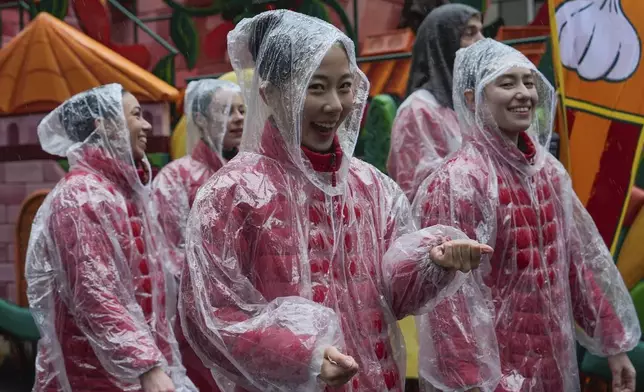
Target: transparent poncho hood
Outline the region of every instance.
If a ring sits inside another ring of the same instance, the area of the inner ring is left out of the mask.
[[[365,75],[357,66],[353,42],[337,28],[323,21],[290,11],[278,10],[263,13],[251,19],[243,19],[228,36],[228,52],[240,84],[247,109],[243,136],[240,151],[261,153],[265,128],[269,120],[277,127],[289,159],[314,185],[330,195],[342,194],[350,162],[359,134],[360,122],[368,97],[369,83]],[[344,157],[337,173],[338,186],[333,186],[329,173],[317,173],[301,150],[303,108],[310,79],[331,47],[340,44],[346,52],[353,77],[354,100],[352,108],[336,132]],[[280,98],[267,100],[262,91],[270,84],[277,89]],[[246,69],[255,69],[251,75]]]
[[[464,142],[468,140],[485,145],[488,150],[498,155],[509,164],[525,174],[533,174],[543,167],[549,146],[555,113],[556,97],[554,88],[527,58],[517,50],[491,39],[485,39],[467,48],[459,50],[456,55],[453,94],[454,108],[458,116],[463,134]],[[492,116],[484,89],[506,72],[517,67],[529,69],[533,74],[538,97],[531,124],[525,132],[536,146],[536,153],[531,162],[527,161],[515,143],[505,136]],[[474,108],[469,106],[464,94],[469,90],[474,91]]]

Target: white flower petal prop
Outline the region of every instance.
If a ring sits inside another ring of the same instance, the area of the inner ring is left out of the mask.
[[[559,32],[561,62],[565,67],[576,70],[580,77],[591,81],[604,80],[611,82],[618,82],[630,78],[638,68],[641,54],[641,42],[634,27],[622,10],[620,0],[569,0],[561,5],[556,12],[556,19]]]

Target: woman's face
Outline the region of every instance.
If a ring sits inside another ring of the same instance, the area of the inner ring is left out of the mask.
[[[140,105],[137,99],[131,94],[131,93],[127,92],[123,94],[123,108],[127,125],[130,135],[130,142],[132,149],[132,154],[135,161],[144,159],[147,145],[147,133],[151,130],[151,126],[143,117]]]
[[[245,110],[245,107],[243,102],[241,93],[229,91],[225,94],[231,94],[232,96],[229,115],[226,126],[226,132],[223,141],[223,150],[228,151],[238,147],[241,141],[243,130]]]
[[[313,75],[307,88],[303,111],[301,144],[311,150],[318,152],[326,152],[330,150],[337,130],[353,107],[354,98],[353,79],[350,69],[348,57],[343,47],[334,45],[326,54],[319,67]]]
[[[531,70],[523,67],[516,67],[509,70],[497,78],[491,83],[485,87],[484,92],[489,111],[498,127],[509,136],[514,136],[528,129],[532,122],[536,107],[539,99],[535,83],[535,76]]]
[[[469,19],[466,25],[460,40],[460,47],[465,48],[483,39],[482,29],[483,29],[481,18],[478,14]]]

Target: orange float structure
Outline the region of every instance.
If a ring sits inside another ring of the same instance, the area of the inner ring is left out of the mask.
[[[31,193],[40,189],[51,189],[65,173],[57,161],[58,157],[51,156],[42,151],[39,145],[36,128],[39,122],[47,113],[72,95],[103,84],[115,82],[121,84],[141,101],[144,115],[154,127],[147,146],[151,152],[167,153],[170,130],[170,105],[178,95],[178,90],[64,22],[46,13],[39,13],[22,31],[0,50],[0,297],[16,301],[16,258],[15,229],[23,201]]]

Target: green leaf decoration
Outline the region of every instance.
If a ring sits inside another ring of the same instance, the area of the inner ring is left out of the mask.
[[[354,149],[354,157],[364,160],[365,143],[366,131],[366,127],[361,127],[360,131],[356,145]]]
[[[39,4],[34,4],[36,3],[32,0],[31,2],[30,0],[28,4],[29,10],[28,10],[30,18],[32,21],[37,15],[40,11],[40,7]]]
[[[644,326],[644,281],[640,281],[631,291],[631,295],[634,303],[639,320],[640,326]]]
[[[166,165],[170,161],[169,154],[165,153],[148,153],[147,156],[148,160],[152,166],[160,169],[161,168]]]
[[[364,142],[364,160],[377,168],[384,173],[386,173],[386,164],[388,157],[390,145],[391,131],[396,114],[397,105],[394,99],[390,95],[382,94],[373,98],[366,115]]]
[[[329,23],[329,15],[325,5],[318,0],[304,0],[301,4],[297,11],[304,14],[314,17],[316,17]]]
[[[28,308],[24,308],[0,298],[0,313],[2,316],[0,319],[0,330],[21,341],[37,342],[39,340],[40,336],[38,328]]]
[[[172,15],[170,27],[170,35],[177,48],[185,59],[189,69],[193,69],[197,61],[199,53],[199,39],[194,21],[187,13],[180,11],[175,11]]]
[[[229,7],[230,7],[230,3],[236,3],[242,1],[248,2],[252,0],[212,0],[212,2],[209,6],[205,7],[196,7],[186,6],[177,2],[173,0],[163,0],[165,4],[172,8],[174,12],[181,12],[186,14],[189,16],[210,16],[217,15],[221,13]]]
[[[480,7],[482,15],[483,13],[483,16],[486,12],[488,8],[489,4],[489,0],[482,0],[482,3]]]
[[[546,50],[541,59],[538,66],[538,69],[554,87],[555,81],[554,70],[552,52],[552,48],[551,41],[549,38],[546,42]]]
[[[255,16],[256,14],[252,12],[248,11],[246,11],[236,16],[232,21],[232,23],[236,25],[238,23],[243,19],[246,18],[251,18]]]
[[[221,12],[221,16],[225,21],[229,21],[233,23],[237,23],[234,21],[242,14],[246,11],[246,7],[242,5],[237,4],[236,6],[232,7],[228,7]]]
[[[59,19],[63,20],[67,16],[68,10],[68,4],[69,6],[68,0],[41,0],[40,5],[40,12],[47,12]]]
[[[62,159],[57,161],[58,163],[65,172],[68,172],[69,170],[69,163],[67,159]]]
[[[358,48],[358,42],[356,42],[356,32],[344,9],[340,3],[336,0],[315,0],[329,7],[339,16],[340,20],[344,27],[346,35],[356,44],[356,51]]]
[[[173,73],[174,67],[174,55],[170,54],[162,58],[155,66],[151,72],[160,79],[163,80],[169,84],[174,84],[174,71]]]

